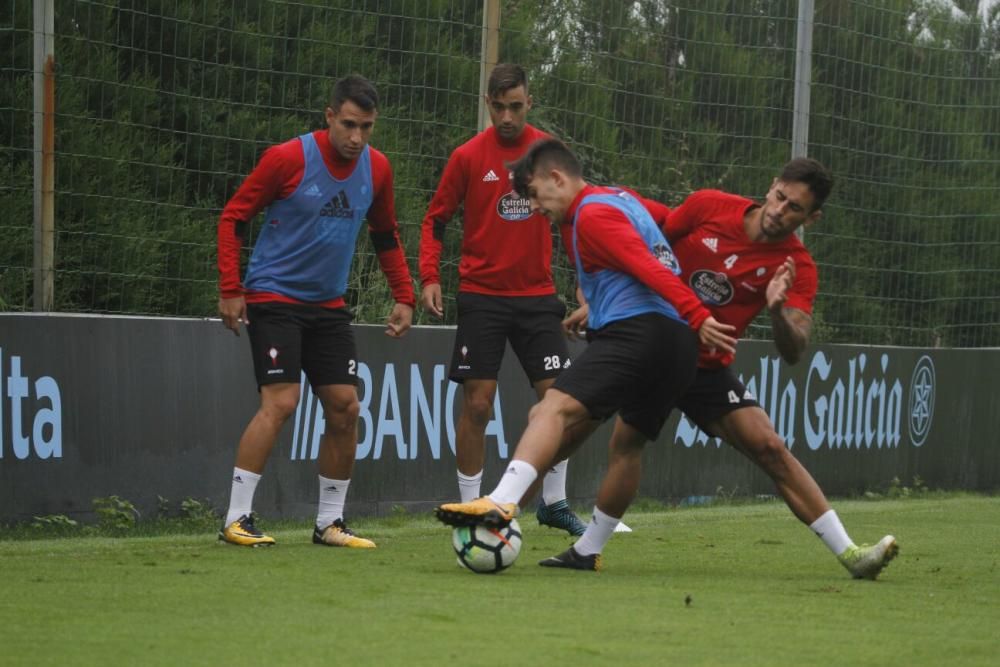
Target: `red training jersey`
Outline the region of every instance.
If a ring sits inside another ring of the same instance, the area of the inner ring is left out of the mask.
[[[282,294],[244,291],[239,273],[240,252],[243,241],[237,232],[237,223],[248,223],[274,201],[292,196],[304,176],[305,160],[301,142],[296,138],[267,149],[254,169],[225,206],[219,220],[217,231],[220,295],[225,298],[245,295],[247,302],[278,301],[288,303],[302,303]],[[396,302],[414,306],[415,302],[412,280],[399,237],[395,211],[392,170],[388,157],[370,146],[370,155],[374,196],[366,217],[380,266],[389,283],[392,295]],[[346,179],[354,170],[357,160],[345,160],[331,147],[327,129],[312,132],[330,175],[340,180]],[[339,297],[316,305],[332,308],[345,307],[344,299]]]
[[[784,306],[811,314],[818,285],[818,275],[815,263],[799,239],[793,234],[779,242],[753,242],[747,236],[744,225],[744,214],[760,205],[750,199],[716,190],[702,190],[693,193],[679,206],[671,211],[663,230],[682,268],[682,277],[718,321],[735,326],[739,338],[765,305],[767,286],[786,257],[792,257],[796,267],[796,275]],[[716,368],[731,365],[733,355],[701,349],[699,367]]]
[[[519,159],[533,142],[550,136],[530,125],[526,125],[516,141],[509,143],[501,141],[493,127],[486,129],[453,151],[423,220],[419,256],[419,273],[422,285],[440,283],[440,260],[445,229],[460,204],[464,205],[462,246],[459,267],[459,291],[502,296],[536,296],[556,293],[551,272],[552,237],[550,224],[544,216],[531,212],[529,201],[514,193],[506,163]]]
[[[607,269],[627,274],[651,289],[673,306],[696,332],[710,314],[700,301],[671,270],[667,269],[654,255],[628,217],[619,209],[611,205],[594,203],[585,206],[576,222],[576,237],[581,267],[589,273]],[[565,248],[571,262],[575,265],[576,259],[573,250],[573,218],[582,199],[590,194],[616,194],[620,189],[588,185],[574,199],[567,211],[561,230]],[[647,210],[662,211],[666,208],[637,197]]]

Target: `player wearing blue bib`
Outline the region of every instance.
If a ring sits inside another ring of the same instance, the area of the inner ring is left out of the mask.
[[[367,219],[372,243],[396,301],[387,322],[386,334],[399,338],[409,329],[415,301],[411,279],[399,239],[393,199],[391,167],[385,155],[367,145],[377,113],[377,95],[370,82],[356,75],[337,81],[326,115],[328,129],[306,134],[269,149],[223,210],[219,225],[220,311],[224,325],[238,335],[243,322],[249,335],[261,405],[240,439],[232,480],[229,509],[218,539],[231,544],[257,546],[274,544],[274,539],[257,529],[251,511],[254,492],[279,432],[296,409],[303,373],[323,406],[325,424],[319,452],[319,500],[313,542],[318,545],[373,548],[373,541],[355,535],[345,524],[343,512],[356,452],[358,411],[356,348],[350,314],[343,299],[361,225]],[[238,277],[242,229],[263,209],[267,209],[242,285]]]
[[[718,323],[679,277],[672,251],[645,208],[629,192],[586,184],[579,161],[565,145],[555,139],[538,142],[511,167],[517,192],[529,199],[533,208],[561,225],[563,239],[572,239],[566,249],[577,268],[578,284],[590,306],[591,326],[587,334],[588,346],[571,367],[563,372],[533,411],[505,475],[491,494],[473,501],[438,506],[437,518],[450,525],[484,524],[504,525],[518,513],[516,504],[541,469],[571,454],[580,441],[563,441],[567,432],[588,421],[603,420],[617,414],[616,426],[624,444],[613,453],[589,524],[580,539],[563,554],[541,561],[541,565],[593,570],[601,568],[600,553],[638,490],[639,476],[618,476],[618,468],[631,471],[633,458],[639,456],[646,441],[656,438],[674,404],[695,377],[699,343],[733,350],[732,327]]]
[[[305,169],[303,179],[292,196],[274,202],[265,213],[265,223],[257,240],[248,267],[244,283],[247,290],[259,292],[277,292],[304,302],[322,302],[345,294],[359,231],[373,200],[370,147],[366,145],[362,150],[353,170],[346,179],[340,180],[331,175],[325,164],[315,137],[311,133],[298,137],[302,145]]]

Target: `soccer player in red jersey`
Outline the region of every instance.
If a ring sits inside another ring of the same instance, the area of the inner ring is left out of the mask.
[[[626,190],[588,185],[583,178],[579,161],[563,143],[550,138],[535,144],[512,167],[517,190],[530,199],[532,208],[561,224],[567,252],[576,266],[580,289],[590,307],[589,345],[532,410],[527,428],[501,481],[490,495],[467,502],[446,504],[437,508],[438,519],[450,525],[484,524],[503,525],[516,516],[518,499],[551,462],[571,454],[581,441],[567,436],[580,426],[618,414],[614,433],[623,448],[640,453],[646,441],[656,438],[677,398],[685,392],[697,373],[698,344],[733,351],[732,326],[719,323],[678,277],[679,267],[668,243],[642,202]],[[600,488],[591,521],[578,541],[562,554],[542,561],[540,565],[588,570],[601,569],[600,553],[638,489],[639,471],[629,468],[634,477],[623,480],[614,457]]]
[[[670,212],[663,230],[679,261],[683,279],[718,320],[734,326],[739,337],[762,309],[768,309],[774,341],[781,357],[791,365],[799,361],[810,339],[812,308],[817,289],[817,265],[794,232],[821,219],[823,205],[832,188],[832,178],[827,169],[814,159],[798,158],[789,162],[774,180],[762,204],[746,198],[715,190],[699,190]],[[731,370],[732,352],[701,346],[696,380],[676,405],[706,433],[719,437],[744,454],[769,475],[793,513],[816,533],[854,577],[874,579],[899,551],[894,538],[888,535],[874,545],[855,546],[815,480],[790,452],[765,412]],[[567,319],[566,327],[573,331],[585,321],[587,309],[582,307]]]
[[[219,309],[224,325],[238,335],[241,322],[247,326],[261,405],[241,436],[235,461],[229,509],[218,539],[233,544],[258,547],[275,543],[255,527],[251,511],[254,492],[279,431],[297,407],[302,372],[323,406],[326,424],[319,451],[319,503],[313,542],[320,545],[371,548],[376,544],[353,533],[343,520],[343,510],[355,459],[359,405],[357,394],[356,351],[350,312],[343,300],[358,233],[366,218],[372,243],[396,303],[388,317],[386,334],[398,339],[410,328],[415,301],[411,277],[398,235],[391,166],[384,154],[367,145],[377,116],[378,95],[371,82],[354,74],[336,82],[325,116],[328,126],[268,149],[224,209],[218,225]],[[267,208],[242,284],[239,272],[240,251],[248,222]]]
[[[485,432],[497,392],[497,377],[508,340],[539,398],[543,395],[570,360],[561,326],[566,308],[556,295],[551,268],[552,238],[548,220],[531,211],[529,201],[513,191],[506,164],[522,156],[532,142],[549,136],[526,122],[532,102],[524,69],[516,64],[498,64],[490,74],[486,99],[492,125],[453,151],[423,220],[419,259],[423,307],[438,318],[444,315],[439,267],[446,227],[460,205],[464,207],[459,281],[457,327],[448,378],[463,385],[463,403],[456,432],[457,478],[462,500],[478,498],[485,460]],[[566,461],[558,463],[544,478],[537,516],[540,523],[580,535],[585,526],[571,510],[566,499]]]

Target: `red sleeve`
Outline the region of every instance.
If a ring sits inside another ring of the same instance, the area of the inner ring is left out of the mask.
[[[681,280],[654,257],[638,232],[623,213],[612,206],[601,204],[590,204],[581,211],[577,219],[577,230],[579,251],[585,268],[609,268],[629,275],[643,283],[673,305],[682,317],[686,319],[692,329],[697,331],[710,314],[698,298]]]
[[[656,224],[661,230],[665,229],[671,210],[665,205],[657,201],[649,199],[640,196],[637,198],[650,214]]]
[[[621,187],[619,188],[629,193],[639,201],[650,214],[657,226],[662,230],[664,229],[671,211],[666,205],[654,200],[645,198],[637,192],[627,187]]]
[[[803,251],[800,255],[794,257],[796,265],[796,276],[792,286],[788,292],[787,299],[783,307],[797,309],[811,315],[816,293],[818,288],[818,272],[814,262],[807,252]]]
[[[262,210],[276,200],[286,197],[294,192],[303,175],[304,169],[304,157],[300,142],[296,139],[267,149],[254,169],[223,209],[217,228],[217,255],[220,293],[222,297],[227,298],[243,295],[243,291],[239,273],[240,255],[244,233],[242,226],[248,223]]]
[[[705,199],[700,196],[700,192],[694,192],[682,204],[672,210],[668,210],[669,214],[665,220],[657,220],[666,238],[672,243],[692,232],[699,221],[705,217],[701,205]]]
[[[451,220],[459,205],[463,201],[467,188],[467,172],[460,150],[455,150],[449,159],[422,222],[421,236],[419,248],[419,274],[422,285],[440,283],[440,259],[446,225]]]
[[[415,306],[415,298],[411,276],[400,239],[394,201],[393,174],[388,158],[380,152],[370,149],[374,195],[373,202],[367,214],[369,232],[380,266],[388,281],[395,302]]]

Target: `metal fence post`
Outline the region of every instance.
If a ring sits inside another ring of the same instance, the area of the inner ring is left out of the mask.
[[[808,155],[811,82],[813,28],[814,24],[814,0],[799,0],[798,8],[796,46],[795,79],[791,158],[804,157]],[[801,241],[804,237],[804,227],[800,226],[796,232]]]
[[[794,101],[792,139],[792,158],[803,157],[808,154],[810,99],[811,85],[812,50],[814,15],[814,0],[799,0],[797,26]]]

